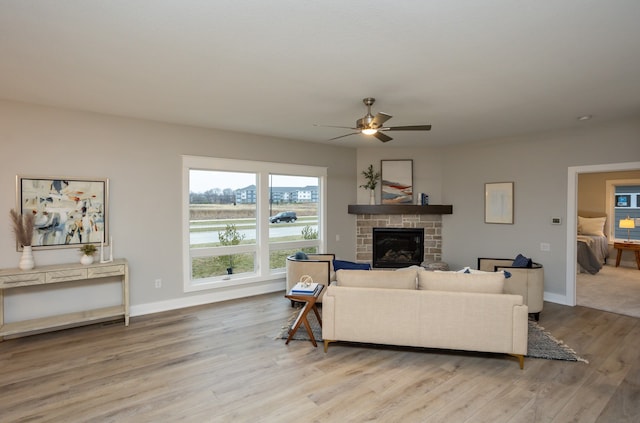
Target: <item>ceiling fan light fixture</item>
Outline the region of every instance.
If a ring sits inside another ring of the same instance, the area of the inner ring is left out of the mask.
[[[355,131],[347,134],[332,138],[330,140],[340,139],[352,135],[360,134],[374,137],[382,142],[387,142],[394,139],[386,135],[385,131],[427,131],[431,129],[431,125],[417,125],[399,126],[385,127],[384,123],[393,117],[387,113],[379,112],[374,116],[371,112],[371,107],[376,99],[370,97],[363,99],[363,103],[367,106],[367,112],[365,116],[356,120],[355,127],[329,126],[331,127],[351,129]]]

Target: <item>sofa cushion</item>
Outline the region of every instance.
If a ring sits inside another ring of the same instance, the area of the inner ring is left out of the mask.
[[[418,273],[418,289],[423,290],[431,290],[457,292],[487,293],[500,294],[504,292],[505,275],[501,272],[473,273],[469,273],[429,271],[422,271]]]
[[[333,266],[336,272],[337,271],[342,269],[347,270],[370,270],[371,268],[370,263],[358,263],[342,260],[337,260],[333,259]]]
[[[387,288],[390,289],[416,289],[416,270],[410,270],[399,272],[376,270],[343,270],[336,271],[337,286],[354,287]]]

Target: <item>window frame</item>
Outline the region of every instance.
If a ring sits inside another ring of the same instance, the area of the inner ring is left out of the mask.
[[[616,242],[622,242],[627,240],[626,237],[622,238],[615,238],[617,222],[616,219],[616,209],[635,210],[638,208],[624,207],[618,207],[616,203],[616,196],[621,194],[616,194],[616,187],[625,186],[640,186],[640,179],[614,179],[612,180],[606,180],[606,199],[607,221],[606,234],[610,245],[612,245]]]
[[[285,276],[285,268],[270,269],[269,258],[271,251],[287,248],[301,248],[315,245],[320,253],[326,251],[326,219],[327,211],[326,190],[327,168],[318,166],[289,164],[283,163],[182,155],[182,222],[183,288],[184,292],[218,289],[280,279]],[[191,258],[206,255],[201,249],[191,249],[189,221],[190,215],[190,170],[224,171],[256,173],[256,244],[229,246],[227,251],[245,253],[255,252],[255,272],[234,275],[230,278],[219,276],[195,280],[191,279]],[[274,243],[269,241],[269,174],[318,177],[318,239],[312,240],[289,241]]]

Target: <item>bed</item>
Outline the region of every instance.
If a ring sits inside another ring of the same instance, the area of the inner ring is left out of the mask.
[[[606,221],[606,216],[578,216],[577,241],[577,256],[578,268],[581,273],[585,273],[595,274],[599,272],[609,255],[609,249],[608,240],[604,233],[604,229]]]

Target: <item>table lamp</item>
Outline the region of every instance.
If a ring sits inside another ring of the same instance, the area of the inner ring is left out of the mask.
[[[634,229],[635,227],[635,220],[627,216],[627,218],[625,219],[620,219],[619,224],[619,228],[623,229],[627,229],[628,233],[628,243],[630,240],[630,229]]]

